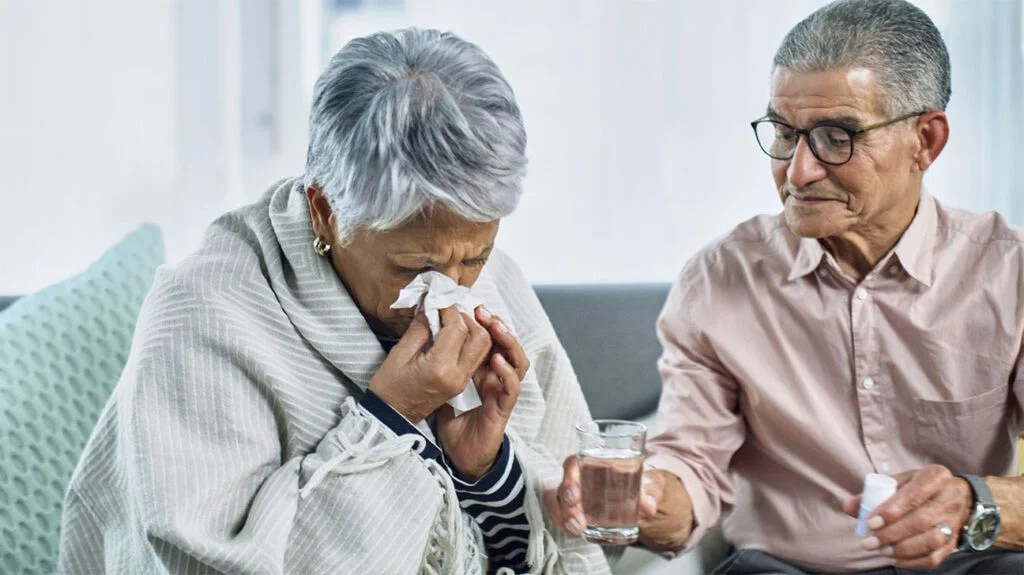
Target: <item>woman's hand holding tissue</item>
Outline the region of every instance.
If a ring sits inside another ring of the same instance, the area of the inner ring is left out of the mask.
[[[429,349],[425,349],[431,341],[431,334],[426,317],[421,313],[417,315],[405,333],[388,355],[370,382],[369,389],[415,425],[435,411],[449,399],[460,393],[488,357],[492,339],[487,330],[471,318],[466,317],[453,306],[439,311],[442,326]]]
[[[452,406],[444,405],[438,410],[435,421],[438,438],[445,453],[463,479],[473,480],[485,474],[490,468],[500,450],[505,428],[519,395],[520,384],[530,365],[523,348],[502,321],[488,312],[483,306],[478,306],[475,313],[477,322],[488,332],[492,345],[488,359],[482,363],[473,376],[482,405],[455,418]]]

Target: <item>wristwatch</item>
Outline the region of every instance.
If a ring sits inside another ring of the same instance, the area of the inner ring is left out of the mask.
[[[989,549],[995,543],[1000,531],[1001,523],[1000,511],[985,480],[981,477],[965,474],[954,474],[967,481],[971,488],[974,496],[974,510],[963,527],[959,545],[960,551],[983,551]]]

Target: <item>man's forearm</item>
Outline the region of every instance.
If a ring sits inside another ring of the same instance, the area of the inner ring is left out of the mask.
[[[1000,477],[990,476],[985,478],[996,502],[999,507],[1002,520],[1001,530],[996,545],[1001,548],[1019,551],[1024,551],[1024,476],[1012,477]]]

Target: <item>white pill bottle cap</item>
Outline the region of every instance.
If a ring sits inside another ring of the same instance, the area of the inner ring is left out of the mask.
[[[899,483],[893,478],[886,475],[872,473],[865,476],[861,502],[861,507],[869,510],[873,509],[890,497],[895,494]]]

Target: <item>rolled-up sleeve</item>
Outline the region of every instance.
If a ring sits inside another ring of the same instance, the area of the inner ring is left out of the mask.
[[[738,385],[719,361],[702,327],[705,321],[711,320],[709,292],[703,267],[698,260],[688,265],[671,290],[657,325],[658,334],[663,350],[658,365],[663,387],[658,413],[662,431],[649,442],[648,466],[670,472],[680,478],[692,502],[695,527],[681,551],[691,549],[719,519],[724,505],[733,503],[733,488],[728,471],[729,461],[743,442],[746,434],[745,422],[738,409]]]

